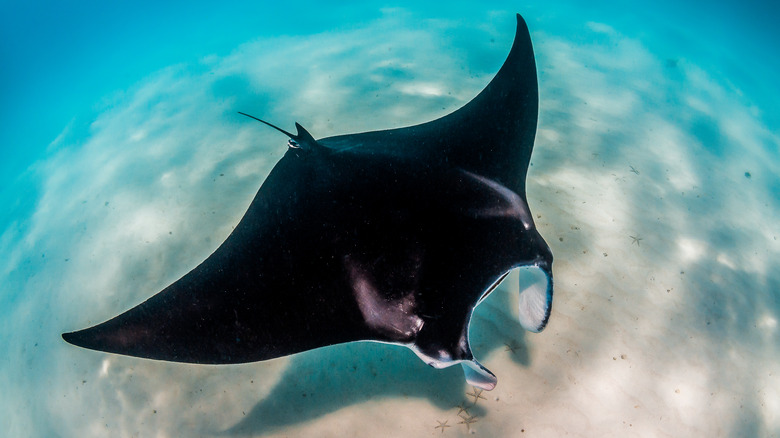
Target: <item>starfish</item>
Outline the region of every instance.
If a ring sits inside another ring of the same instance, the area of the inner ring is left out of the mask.
[[[473,393],[467,393],[466,395],[473,397],[474,397],[474,405],[476,405],[479,399],[487,400],[486,399],[485,397],[481,395],[483,391],[484,390],[473,387]]]
[[[635,243],[638,245],[636,246],[641,246],[639,242],[644,239],[638,236],[629,236],[632,240],[632,244]]]
[[[515,342],[512,342],[511,345],[508,343],[504,343],[505,347],[506,345],[505,351],[508,351],[513,353],[522,347],[518,346]]]
[[[476,422],[477,422],[477,418],[474,416],[470,416],[466,418],[460,417],[463,419],[457,424],[465,424],[467,428],[468,431],[470,431],[470,425]]]
[[[469,414],[468,410],[465,406],[464,408],[464,403],[461,403],[455,407],[459,409],[457,415],[459,415],[463,412],[466,412],[467,416]]]
[[[435,429],[441,429],[441,433],[443,433],[445,428],[450,427],[452,427],[446,423],[448,423],[448,420],[442,421],[437,420],[437,422],[440,424],[437,426],[435,426]]]

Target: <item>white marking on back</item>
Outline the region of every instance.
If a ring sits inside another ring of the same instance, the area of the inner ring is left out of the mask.
[[[529,210],[522,198],[512,190],[496,181],[462,169],[459,170],[467,176],[495,194],[503,201],[503,205],[480,209],[477,213],[479,217],[512,217],[520,220],[527,231],[535,227]]]

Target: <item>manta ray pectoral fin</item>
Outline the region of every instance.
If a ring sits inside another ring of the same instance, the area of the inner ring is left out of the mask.
[[[551,312],[553,283],[551,272],[542,265],[532,265],[515,268],[519,273],[520,292],[519,309],[519,320],[521,325],[527,330],[533,332],[539,332],[543,330],[547,323]]]

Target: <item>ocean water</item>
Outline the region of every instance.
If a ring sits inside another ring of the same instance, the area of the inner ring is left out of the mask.
[[[0,5],[0,202],[0,423],[3,436],[123,437],[300,436],[780,436],[780,102],[777,6],[755,1],[664,1],[629,7],[620,2],[545,2],[315,3],[289,6],[260,2],[81,2],[75,5],[36,1]],[[517,320],[517,283],[508,280],[475,311],[470,337],[476,357],[500,378],[496,389],[478,395],[464,382],[460,367],[432,370],[405,348],[363,343],[342,345],[259,363],[229,366],[182,365],[93,352],[65,344],[59,334],[101,322],[145,300],[201,262],[227,237],[285,148],[286,138],[237,114],[245,111],[290,129],[297,120],[316,137],[410,125],[436,118],[461,107],[484,87],[504,61],[514,34],[516,12],[526,18],[535,49],[540,91],[540,119],[528,182],[528,198],[537,226],[555,253],[555,299],[549,326],[540,334],[523,333]]]

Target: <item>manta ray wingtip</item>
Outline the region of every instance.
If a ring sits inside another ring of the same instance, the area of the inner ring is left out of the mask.
[[[85,348],[92,348],[88,344],[90,343],[85,341],[84,337],[82,336],[83,330],[79,331],[72,332],[62,333],[62,338],[67,342],[73,345]]]

